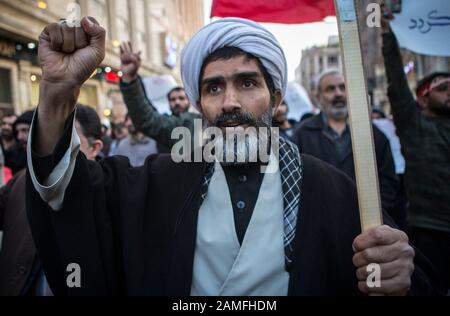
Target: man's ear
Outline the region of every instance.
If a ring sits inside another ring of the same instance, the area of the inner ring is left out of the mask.
[[[424,110],[428,108],[428,104],[429,98],[426,94],[425,96],[421,96],[417,98],[417,101],[422,111],[423,110]]]
[[[274,99],[274,101],[272,107],[273,107],[272,110],[273,115],[275,115],[276,111],[281,104],[283,100],[283,96],[280,90],[275,90],[273,95]]]
[[[103,142],[100,140],[94,140],[92,144],[92,152],[94,157],[97,157],[103,148]]]

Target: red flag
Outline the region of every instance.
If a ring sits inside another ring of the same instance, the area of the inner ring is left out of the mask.
[[[258,22],[278,23],[289,24],[297,24],[321,21],[328,16],[335,16],[334,0],[213,0],[211,17],[239,17],[249,19]]]

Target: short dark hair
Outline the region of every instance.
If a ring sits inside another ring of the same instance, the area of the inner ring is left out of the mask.
[[[31,126],[35,111],[36,110],[31,110],[23,113],[17,118],[13,124],[13,133],[15,138],[17,138],[17,133],[16,129],[18,124],[24,124],[29,125]]]
[[[220,60],[228,60],[240,56],[245,56],[249,60],[255,60],[263,76],[271,94],[272,95],[275,91],[275,86],[272,78],[266,69],[262,64],[260,60],[255,56],[247,52],[246,52],[239,48],[230,46],[226,46],[216,50],[206,57],[203,63],[200,74],[199,81],[199,91],[201,88],[201,82],[203,78],[205,69],[208,64],[215,61]]]
[[[173,92],[176,92],[183,91],[184,93],[185,89],[183,88],[178,86],[176,87],[175,87],[168,92],[167,97],[167,98],[170,103],[170,97]]]
[[[3,113],[2,118],[5,117],[17,116],[14,111],[13,109],[8,108],[6,109],[2,109]]]
[[[77,104],[76,116],[75,118],[79,123],[83,133],[86,138],[91,138],[95,140],[101,139],[102,134],[101,129],[101,124],[100,119],[96,111],[92,108],[88,106],[81,104]]]

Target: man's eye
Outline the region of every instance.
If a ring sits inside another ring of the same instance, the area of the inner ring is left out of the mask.
[[[217,93],[221,91],[220,87],[217,85],[212,85],[208,87],[208,91],[209,93],[213,93],[213,94]]]
[[[244,82],[243,80],[243,87],[248,88],[250,88],[254,86],[254,85],[253,81],[249,80],[245,80]]]
[[[448,88],[448,85],[441,85],[437,87],[436,90],[436,91],[443,92],[447,90],[448,90],[449,86]]]

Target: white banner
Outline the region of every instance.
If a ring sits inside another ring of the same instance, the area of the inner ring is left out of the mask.
[[[295,82],[289,82],[287,88],[285,100],[288,105],[289,109],[288,115],[288,119],[292,119],[298,122],[304,114],[308,113],[313,112],[313,106],[310,100],[306,91],[302,86]]]
[[[148,98],[159,113],[172,115],[170,108],[168,100],[167,95],[171,90],[177,86],[175,79],[170,75],[161,75],[159,76],[150,76],[142,78],[142,81],[145,88],[146,94]]]
[[[395,19],[391,23],[391,27],[397,38],[400,46],[420,54],[436,56],[450,56],[450,0],[403,0],[402,12],[395,15]]]

